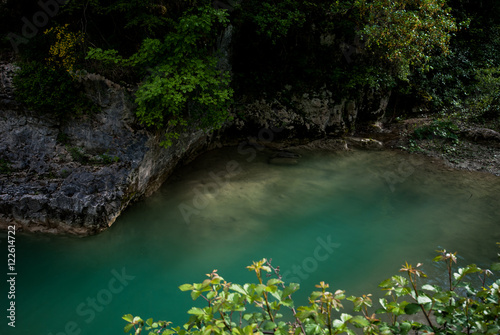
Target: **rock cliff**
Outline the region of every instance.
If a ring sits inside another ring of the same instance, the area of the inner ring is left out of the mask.
[[[29,231],[64,232],[82,235],[96,233],[111,225],[121,212],[132,201],[155,191],[164,181],[177,164],[193,157],[209,144],[210,137],[201,131],[183,135],[174,145],[166,149],[160,147],[158,137],[135,123],[134,106],[126,89],[101,78],[89,76],[84,84],[89,94],[100,108],[99,113],[62,122],[47,115],[42,115],[25,109],[13,99],[12,74],[15,69],[11,64],[1,64],[0,101],[0,156],[2,167],[0,178],[0,227],[15,222],[18,228]]]

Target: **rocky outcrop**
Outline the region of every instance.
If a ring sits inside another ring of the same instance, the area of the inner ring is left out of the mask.
[[[232,144],[239,139],[254,136],[251,141],[266,142],[266,134],[272,133],[276,140],[304,139],[309,141],[330,136],[338,137],[351,131],[362,115],[364,120],[378,119],[384,113],[385,98],[365,97],[355,100],[334,101],[332,93],[325,90],[318,94],[292,96],[291,104],[286,105],[277,99],[270,101],[263,100],[250,102],[243,105],[243,113],[235,113],[233,120],[221,131],[214,136],[201,131],[185,133],[167,150],[159,145],[162,134],[151,132],[137,124],[134,114],[134,107],[129,90],[99,76],[87,75],[81,79],[87,93],[99,107],[100,112],[62,122],[50,116],[27,110],[13,99],[12,75],[16,68],[10,64],[0,64],[0,229],[13,222],[22,230],[85,235],[99,232],[109,227],[130,203],[156,191],[178,165],[189,161],[200,153],[224,144]],[[272,164],[295,163],[295,157],[273,157]],[[334,141],[327,145],[346,146],[344,141]],[[365,105],[368,102],[375,113],[367,113]]]
[[[259,100],[244,105],[244,117],[238,118],[234,121],[233,127],[238,129],[238,134],[254,133],[259,129],[280,128],[279,136],[282,140],[299,138],[312,140],[327,137],[340,137],[353,132],[359,123],[372,124],[383,118],[389,101],[390,93],[382,95],[371,92],[351,100],[345,99],[338,101],[333,98],[333,93],[325,89],[318,93],[312,94],[293,95],[286,99],[282,97],[286,92],[271,100]]]
[[[12,99],[12,84],[7,73],[12,67],[3,64],[0,94],[2,101],[0,116],[0,161],[1,165],[0,184],[0,227],[15,222],[18,228],[31,231],[64,232],[79,234],[92,234],[107,228],[130,202],[155,191],[179,163],[191,159],[208,145],[211,138],[201,131],[183,135],[175,144],[167,149],[160,147],[158,136],[147,131],[136,124],[133,113],[134,107],[126,90],[113,83],[97,78],[86,79],[85,86],[101,109],[100,113],[63,122],[24,109]]]
[[[476,141],[483,141],[487,142],[490,141],[495,142],[499,142],[500,144],[500,133],[491,129],[485,128],[475,127],[473,128],[468,128],[461,131],[461,135],[471,140]]]
[[[345,140],[349,146],[356,148],[372,150],[382,150],[384,147],[383,143],[380,141],[370,138],[347,137]]]

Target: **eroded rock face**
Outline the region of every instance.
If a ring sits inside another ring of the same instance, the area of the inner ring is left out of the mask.
[[[13,99],[12,75],[16,69],[12,64],[0,64],[0,229],[14,222],[19,230],[57,233],[69,233],[83,235],[96,233],[108,228],[130,203],[157,190],[179,164],[185,163],[211,148],[225,144],[233,144],[250,134],[254,136],[251,140],[263,144],[268,140],[266,134],[273,134],[275,140],[300,139],[312,140],[329,136],[338,137],[352,130],[359,117],[360,111],[366,116],[366,108],[374,108],[376,112],[368,118],[383,116],[385,101],[372,96],[369,107],[363,105],[367,100],[362,97],[355,101],[333,101],[331,92],[325,91],[316,95],[305,95],[293,98],[293,108],[287,107],[277,101],[255,101],[245,105],[243,117],[236,116],[222,131],[214,135],[208,135],[202,131],[185,133],[168,149],[160,147],[161,134],[153,134],[137,124],[134,114],[134,105],[129,91],[99,76],[89,75],[81,79],[88,94],[100,108],[99,113],[62,122],[51,117],[27,110]],[[334,145],[347,146],[342,140]]]
[[[390,92],[384,95],[377,94],[370,92],[364,95],[360,95],[357,99],[336,101],[332,98],[332,93],[325,89],[317,94],[304,94],[300,96],[292,96],[292,106],[282,103],[278,97],[272,100],[261,100],[250,103],[245,106],[244,118],[236,118],[233,126],[243,132],[250,129],[255,133],[255,129],[279,129],[280,139],[305,138],[312,140],[327,137],[340,137],[353,132],[358,122],[373,123],[383,118],[389,101]]]
[[[160,186],[180,161],[191,159],[208,144],[210,138],[202,131],[183,135],[180,140],[167,150],[158,145],[159,139],[136,124],[133,112],[134,106],[126,90],[99,78],[88,79],[85,84],[101,109],[100,113],[62,123],[48,116],[25,110],[13,100],[11,81],[2,75],[0,95],[5,102],[0,107],[0,157],[3,167],[0,176],[0,228],[15,222],[18,228],[29,231],[39,231],[59,233],[90,234],[101,231],[111,225],[124,208],[133,200],[152,193]]]

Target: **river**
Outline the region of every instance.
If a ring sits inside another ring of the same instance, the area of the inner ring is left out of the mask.
[[[392,151],[370,152],[366,151],[342,152],[302,151],[298,165],[268,165],[269,152],[224,148],[203,155],[190,164],[178,169],[162,188],[151,197],[133,205],[106,231],[98,235],[84,238],[20,234],[16,235],[16,328],[8,327],[4,315],[0,330],[1,334],[85,335],[106,334],[122,334],[125,323],[120,317],[128,313],[142,317],[173,321],[176,326],[188,320],[187,310],[194,304],[189,295],[177,288],[184,283],[200,282],[214,269],[228,281],[240,283],[254,281],[254,275],[244,268],[254,260],[270,257],[275,266],[279,265],[285,280],[301,283],[301,290],[296,294],[297,304],[305,304],[307,295],[319,281],[326,281],[334,289],[346,289],[348,294],[376,293],[378,283],[396,273],[404,262],[424,263],[423,270],[443,281],[439,267],[431,262],[438,248],[459,252],[461,265],[474,262],[486,266],[496,258],[497,248],[495,242],[500,241],[500,178],[484,173],[452,170],[429,158]],[[7,242],[3,233],[0,245],[4,250]],[[6,299],[2,299],[2,309],[6,315]],[[2,295],[8,290],[2,285]]]

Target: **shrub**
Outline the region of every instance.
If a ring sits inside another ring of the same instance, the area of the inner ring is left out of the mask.
[[[215,128],[220,128],[229,115],[228,110],[233,91],[230,87],[230,74],[218,68],[218,59],[213,53],[218,30],[228,24],[227,12],[209,7],[203,7],[196,10],[186,12],[177,22],[173,23],[173,30],[161,40],[148,38],[143,41],[139,50],[129,58],[122,57],[117,50],[103,50],[99,48],[91,48],[87,55],[88,59],[100,61],[111,66],[130,67],[143,71],[147,69],[149,74],[136,90],[137,116],[139,121],[147,126],[168,131],[162,145],[167,147],[184,132],[192,128],[208,130]]]
[[[68,147],[67,149],[71,156],[73,160],[73,161],[78,162],[82,164],[85,164],[89,162],[89,158],[85,153],[85,152],[82,148],[76,147]]]
[[[11,173],[12,171],[11,164],[9,161],[2,159],[0,159],[0,174],[7,174],[7,175]]]
[[[458,137],[455,132],[458,131],[458,127],[450,121],[434,120],[431,124],[417,128],[415,130],[413,135],[418,139],[431,139],[435,138],[450,139],[454,142],[458,142]]]
[[[208,303],[205,308],[193,307],[188,312],[191,316],[188,322],[182,327],[170,327],[171,322],[146,320],[128,314],[122,317],[128,323],[123,330],[127,333],[134,329],[136,334],[140,334],[144,328],[150,334],[178,335],[199,334],[224,334],[241,335],[266,334],[284,335],[289,334],[326,334],[330,335],[342,333],[355,334],[361,330],[365,334],[407,334],[411,330],[434,334],[498,334],[500,330],[500,279],[487,286],[488,277],[493,274],[491,270],[482,269],[473,264],[459,269],[453,274],[453,264],[457,262],[457,255],[442,249],[433,261],[446,263],[448,288],[422,283],[425,273],[419,269],[420,263],[415,267],[406,263],[400,270],[406,276],[396,275],[382,282],[379,286],[386,293],[386,297],[379,300],[382,307],[372,312],[373,302],[370,294],[359,296],[347,296],[343,290],[329,291],[329,285],[323,282],[316,285],[317,290],[311,293],[308,305],[295,308],[291,295],[299,289],[299,284],[283,282],[278,268],[274,268],[266,259],[253,263],[248,269],[255,272],[259,283],[235,284],[227,282],[214,270],[202,283],[186,284],[180,286],[181,291],[190,291],[193,301],[202,298]],[[353,302],[352,314],[344,313],[343,299]],[[426,325],[412,320],[408,316],[419,313],[425,318]],[[478,284],[464,281],[470,274],[478,274],[480,279]],[[293,315],[293,321],[285,321],[282,314],[289,310]],[[264,283],[263,278],[265,272],[276,275]],[[500,270],[500,263],[494,263],[492,270]]]
[[[67,25],[54,27],[44,31],[44,34],[53,35],[55,42],[50,46],[49,53],[49,57],[45,60],[54,67],[61,68],[71,73],[75,70],[75,65],[78,59],[78,50],[84,42],[84,38],[82,32],[75,33],[68,30],[69,24],[65,24]]]
[[[472,118],[477,121],[489,121],[500,120],[500,67],[496,68],[481,69],[476,72],[476,78],[478,82],[475,93],[471,100],[472,100],[470,108]]]
[[[14,78],[15,92],[15,96],[17,100],[33,110],[44,113],[52,114],[60,118],[66,118],[76,114],[79,115],[87,113],[96,109],[96,107],[84,94],[79,84],[71,76],[66,70],[59,68],[52,68],[40,62],[30,62],[21,64],[21,68],[16,74]]]

